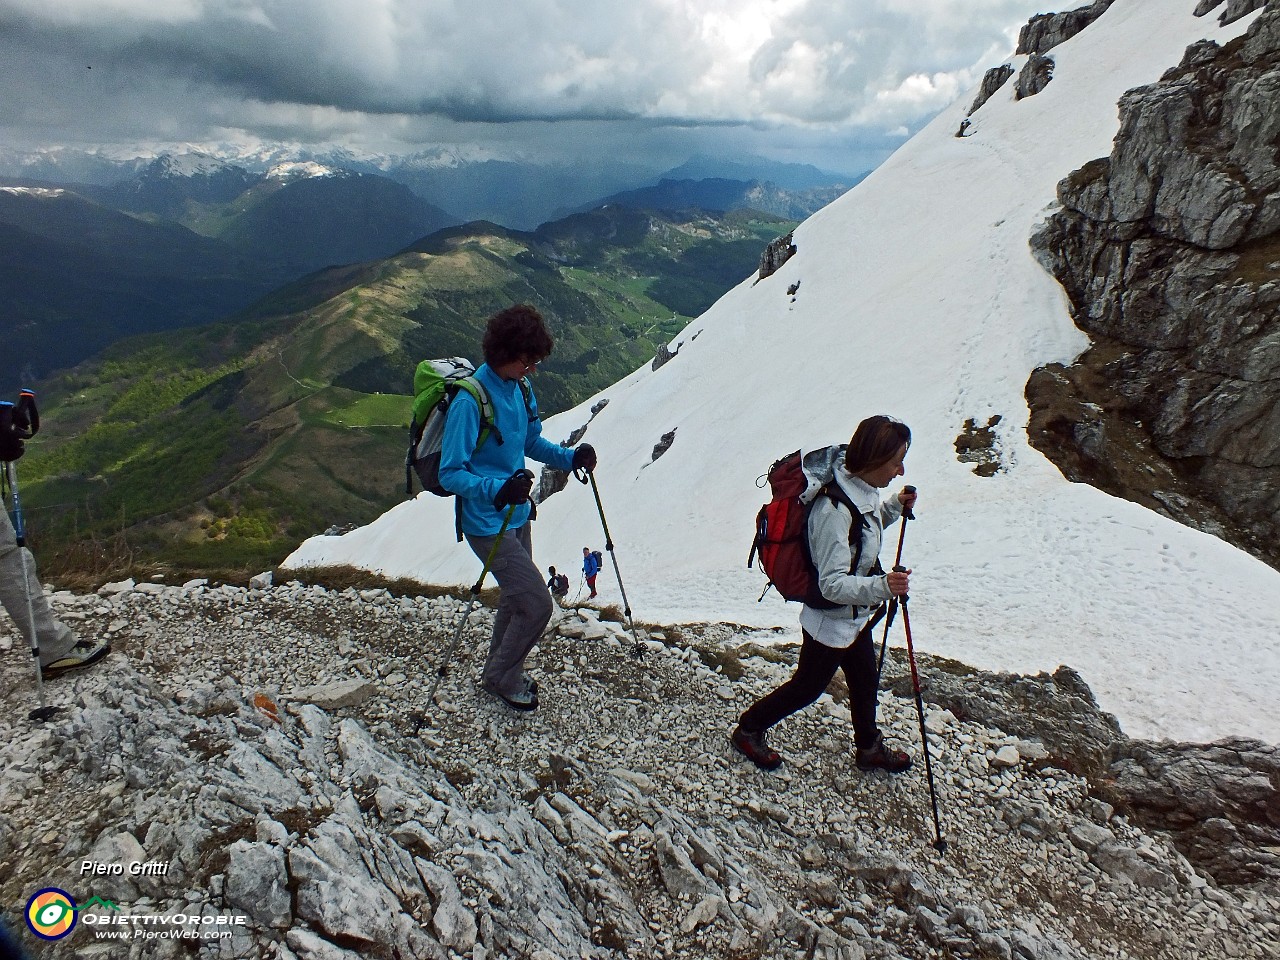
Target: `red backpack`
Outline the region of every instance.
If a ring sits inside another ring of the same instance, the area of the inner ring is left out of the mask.
[[[808,512],[816,496],[807,504],[800,499],[809,484],[802,468],[802,453],[798,450],[773,463],[766,476],[773,498],[759,510],[756,519],[756,530],[747,564],[749,569],[758,553],[761,569],[770,578],[758,601],[763,599],[770,586],[775,587],[785,600],[802,602],[817,609],[832,609],[842,606],[823,597],[819,588],[817,570],[811,558],[807,529]],[[846,507],[862,523],[851,523],[850,542],[852,553],[851,571],[857,570],[862,550],[862,530],[866,519],[833,479],[825,484],[819,493]]]

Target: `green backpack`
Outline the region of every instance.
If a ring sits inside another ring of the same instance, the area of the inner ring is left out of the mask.
[[[472,396],[480,410],[480,429],[475,445],[477,449],[493,434],[501,445],[503,438],[495,424],[493,407],[483,386],[474,376],[475,367],[466,358],[453,357],[420,361],[414,374],[414,397],[409,442],[406,454],[406,496],[413,496],[412,477],[416,473],[423,489],[438,496],[447,497],[454,495],[440,484],[439,475],[442,441],[449,404],[459,390],[465,390]],[[519,381],[530,423],[536,418],[532,403],[531,387],[526,377]]]

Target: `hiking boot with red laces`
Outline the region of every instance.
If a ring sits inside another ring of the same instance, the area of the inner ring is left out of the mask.
[[[769,747],[766,741],[764,731],[748,731],[739,726],[731,734],[731,742],[735,749],[761,769],[771,771],[781,766],[782,762],[781,756]]]
[[[866,750],[860,749],[856,750],[855,759],[857,768],[862,771],[868,771],[883,769],[890,773],[901,773],[910,768],[912,761],[909,755],[904,752],[887,747],[881,734],[876,741],[874,746]]]

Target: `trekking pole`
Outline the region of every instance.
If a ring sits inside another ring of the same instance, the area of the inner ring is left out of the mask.
[[[42,668],[39,656],[39,647],[31,595],[25,538],[25,530],[18,487],[13,461],[5,461],[4,466],[5,476],[11,492],[17,548],[21,559],[23,591],[26,599],[28,628],[30,633],[30,650],[35,666],[37,695],[39,706],[28,714],[29,719],[42,722],[50,719],[59,711],[59,707],[46,705],[43,684]]]
[[[935,841],[933,845],[939,852],[946,852],[946,842],[942,836],[935,783],[931,763],[920,683],[914,655],[908,608],[908,596],[904,594],[901,598],[901,604],[908,656],[912,678],[914,695],[917,709],[934,825],[935,829]]]
[[[440,683],[447,673],[449,664],[460,641],[463,630],[480,595],[483,583],[495,558],[498,547],[512,518],[516,504],[511,504],[506,511],[503,521],[486,558],[479,577],[470,590],[471,595],[467,607],[441,662],[427,699],[428,704],[432,703]],[[419,715],[414,728],[415,736],[420,729],[424,719],[424,715]]]
[[[573,472],[581,482],[585,483],[589,482],[594,496],[606,541],[605,546],[611,557],[621,596],[623,600],[624,610],[635,646],[633,652],[634,657],[638,659],[644,656],[644,648],[637,635],[632,617],[632,613],[617,563],[612,539],[607,524],[594,474],[580,468]]]
[[[884,660],[886,654],[888,634],[897,612],[899,601],[897,597],[891,597],[887,613],[877,668],[877,689],[882,673]],[[901,562],[907,522],[916,519],[909,508],[904,508],[898,545],[893,570],[897,572],[906,572]],[[916,493],[916,488],[911,485],[904,485],[904,493]]]

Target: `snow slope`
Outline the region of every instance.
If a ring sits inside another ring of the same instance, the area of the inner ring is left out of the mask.
[[[1093,26],[1053,51],[1054,79],[1040,95],[1014,102],[1011,81],[975,115],[969,138],[952,136],[974,95],[968,92],[856,188],[796,229],[797,254],[767,281],[745,280],[687,329],[679,355],[656,372],[643,368],[599,395],[610,400],[585,435],[601,454],[597,482],[634,616],[656,622],[707,620],[786,628],[798,638],[798,607],[770,596],[757,603],[764,577],[745,567],[754,514],[767,495],[756,484],[771,462],[792,449],[845,441],[863,415],[886,411],[906,421],[915,432],[905,480],[920,488],[919,519],[907,529],[903,560],[914,569],[911,612],[915,648],[986,668],[1033,672],[1067,664],[1078,670],[1130,735],[1204,741],[1238,733],[1280,742],[1274,691],[1280,664],[1280,574],[1229,545],[1087,486],[1070,483],[1027,443],[1024,386],[1033,367],[1078,356],[1088,341],[1071,323],[1062,291],[1031,257],[1027,238],[1054,202],[1056,182],[1086,161],[1109,154],[1123,91],[1158,79],[1191,42],[1207,37],[1224,42],[1246,29],[1251,17],[1225,28],[1191,14],[1196,0],[1119,0]],[[471,583],[480,564],[453,536],[452,503],[425,494],[344,537],[313,537],[285,562],[290,566],[343,563],[433,583]],[[573,483],[542,506],[533,536],[538,564],[578,570],[582,546],[604,543],[590,490]],[[993,413],[1004,418],[998,430],[1007,470],[985,480],[956,459],[953,443],[967,417],[984,424]],[[559,440],[588,419],[593,399],[547,423],[546,436]],[[619,599],[612,567],[601,575],[603,601]],[[674,428],[671,450],[650,464],[653,445]]]

